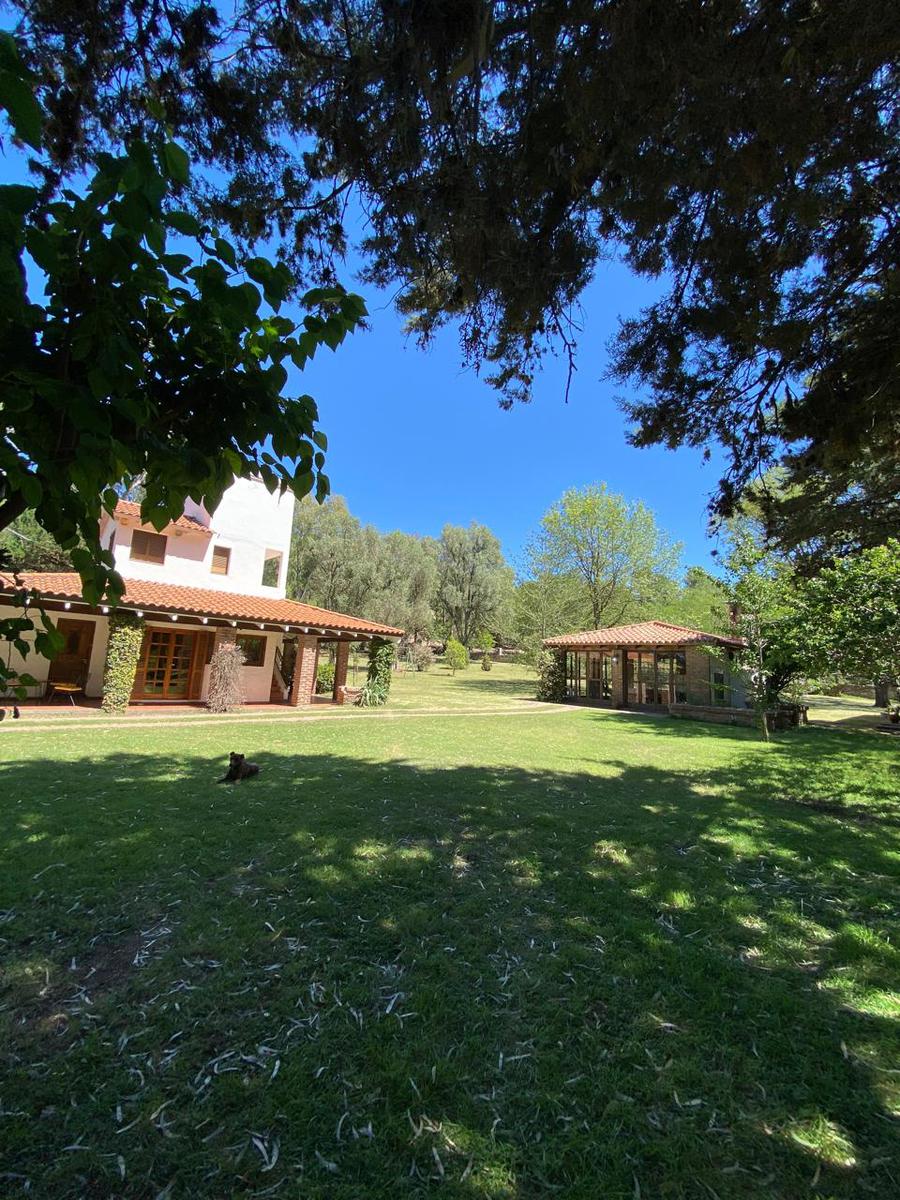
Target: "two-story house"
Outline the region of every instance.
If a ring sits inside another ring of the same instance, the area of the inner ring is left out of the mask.
[[[271,495],[260,480],[239,479],[227,490],[214,514],[189,501],[183,515],[160,531],[141,521],[139,504],[123,500],[101,520],[101,543],[112,552],[126,588],[117,610],[133,613],[144,625],[143,643],[131,701],[141,704],[204,701],[209,685],[209,664],[218,639],[236,639],[244,652],[245,702],[311,703],[319,648],[327,642],[336,646],[334,700],[341,701],[351,643],[400,638],[401,630],[286,599],[285,589],[294,505],[293,494]],[[110,610],[107,605],[93,606],[82,599],[80,577],[74,573],[22,574],[17,579],[0,573],[0,611],[12,616],[11,595],[18,587],[36,590],[65,640],[63,652],[51,662],[30,653],[24,660],[13,650],[10,665],[37,678],[39,694],[52,697],[58,683],[78,684],[89,698],[102,695]]]

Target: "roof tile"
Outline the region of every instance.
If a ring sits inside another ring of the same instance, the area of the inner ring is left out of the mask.
[[[636,623],[566,634],[544,639],[543,647],[575,647],[684,645],[694,643],[709,643],[738,647],[745,644],[740,637],[714,634],[657,620],[649,620]]]
[[[125,519],[134,520],[148,528],[156,528],[141,519],[141,505],[135,501],[119,500],[114,511],[115,518],[119,520]],[[183,514],[166,525],[163,531],[174,528],[202,534],[209,536],[213,532],[210,528],[194,518]]]
[[[126,608],[140,608],[148,611],[298,626],[310,626],[341,632],[400,637],[403,631],[393,627],[291,600],[252,596],[144,580],[125,579],[125,590],[120,605]],[[49,599],[81,601],[81,581],[78,573],[23,573],[15,579],[9,574],[0,574],[0,593],[13,591],[18,587],[33,589]]]

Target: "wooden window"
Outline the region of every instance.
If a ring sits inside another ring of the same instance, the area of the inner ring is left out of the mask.
[[[211,573],[219,575],[228,575],[230,564],[230,549],[222,546],[214,546],[213,550],[211,568]]]
[[[262,666],[265,658],[266,639],[262,636],[248,635],[238,635],[235,640],[244,653],[244,666]]]
[[[133,560],[162,564],[165,562],[166,546],[166,536],[135,529],[132,534],[130,557]]]

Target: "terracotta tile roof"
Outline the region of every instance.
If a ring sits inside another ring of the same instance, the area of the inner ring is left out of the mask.
[[[307,627],[367,635],[402,636],[403,630],[291,600],[252,596],[144,580],[125,579],[125,590],[121,603],[122,607],[156,613],[169,613],[300,627]],[[48,599],[81,601],[81,581],[78,573],[25,573],[18,576],[19,586],[35,590]],[[0,574],[0,593],[14,591],[17,585],[11,575]]]
[[[641,622],[594,630],[566,634],[545,639],[542,644],[546,647],[578,647],[683,645],[694,643],[708,643],[739,647],[745,643],[740,637],[713,634],[657,620]]]
[[[163,533],[170,529],[179,529],[208,536],[212,535],[212,530],[195,518],[185,515],[181,515],[164,527]],[[140,503],[120,499],[116,506],[114,514],[117,520],[135,521],[141,524],[148,524],[141,519]]]

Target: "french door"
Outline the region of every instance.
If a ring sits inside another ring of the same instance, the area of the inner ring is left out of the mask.
[[[196,634],[187,632],[151,629],[146,632],[142,649],[142,660],[135,683],[133,695],[135,699],[158,700],[175,700],[192,698],[192,668],[195,664]]]

